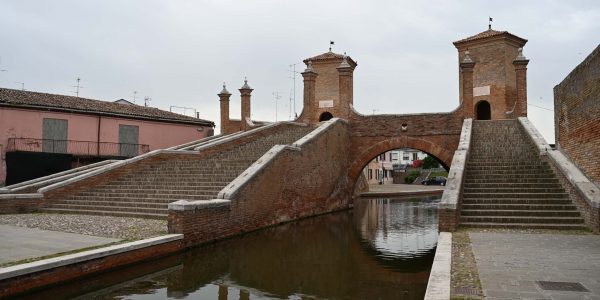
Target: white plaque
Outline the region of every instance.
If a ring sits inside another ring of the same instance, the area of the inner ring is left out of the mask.
[[[323,100],[319,101],[319,108],[325,108],[332,107],[334,106],[333,101],[334,100]]]
[[[473,88],[473,96],[481,96],[490,95],[490,87],[489,85],[487,86],[477,87]]]

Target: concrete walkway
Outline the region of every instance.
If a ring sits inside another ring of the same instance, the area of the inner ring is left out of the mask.
[[[476,260],[480,278],[486,299],[600,299],[600,236],[596,235],[525,234],[501,233],[469,233],[473,251]],[[578,283],[589,291],[565,291]],[[545,289],[540,281],[548,281],[552,289]]]
[[[361,194],[361,196],[368,196],[391,195],[401,195],[434,194],[442,194],[445,186],[427,186],[419,184],[384,184],[382,185],[369,185],[369,191]]]
[[[6,225],[0,225],[0,264],[32,258],[35,258],[85,248],[107,244],[119,241],[118,239],[90,236],[86,235],[28,228]]]

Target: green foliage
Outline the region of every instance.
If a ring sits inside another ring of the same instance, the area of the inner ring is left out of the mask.
[[[412,170],[408,172],[408,174],[404,179],[405,183],[410,184],[414,182],[416,178],[417,178],[420,176],[420,172],[416,170]]]
[[[431,172],[429,176],[427,177],[430,178],[437,176],[442,176],[447,178],[448,176],[448,172],[443,171],[441,172]]]
[[[439,162],[434,158],[428,155],[423,160],[423,169],[427,169],[440,167],[439,166]]]

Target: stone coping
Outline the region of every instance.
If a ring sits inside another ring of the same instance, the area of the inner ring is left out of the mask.
[[[112,246],[66,255],[8,267],[0,269],[0,280],[1,280],[47,270],[68,265],[79,263],[118,254],[166,243],[183,239],[183,234],[171,234],[162,236]]]
[[[57,173],[26,181],[8,186],[0,188],[0,193],[9,193],[14,192],[18,190],[27,188],[33,185],[38,184],[51,183],[63,180],[76,175],[77,173],[85,171],[89,171],[102,166],[113,163],[119,160],[105,160],[99,162],[87,165]]]
[[[438,238],[437,247],[428,282],[426,292],[424,299],[427,300],[435,300],[450,299],[451,273],[451,266],[452,234],[448,232],[440,232]]]
[[[464,119],[458,148],[454,153],[446,184],[446,187],[442,196],[442,198],[437,208],[444,209],[457,209],[457,208],[462,186],[465,168],[471,142],[472,128],[472,119]]]
[[[205,143],[218,138],[222,138],[224,136],[221,134],[217,135],[215,135],[206,137],[201,139],[192,141],[182,144],[176,145],[165,149],[170,150],[182,150],[185,148],[194,146],[201,143]]]
[[[43,198],[43,194],[39,193],[32,193],[28,194],[0,194],[0,200],[11,199],[39,199]]]
[[[584,174],[562,151],[553,149],[549,145],[538,131],[526,117],[519,117],[518,120],[539,151],[541,156],[547,156],[552,162],[563,174],[569,181],[574,186],[579,190],[588,204],[596,209],[600,208],[600,189],[592,182]]]
[[[325,122],[312,131],[295,142],[291,146],[287,145],[275,145],[248,168],[219,192],[217,198],[222,199],[232,199],[241,189],[245,185],[265,168],[274,161],[277,156],[282,152],[286,150],[301,151],[301,147],[311,142],[319,136],[323,134],[337,123],[346,123],[348,121],[337,118],[333,118]]]
[[[230,200],[218,199],[214,199],[210,200],[196,200],[192,201],[184,200],[179,200],[168,204],[168,209],[176,211],[187,211],[200,209],[218,207],[222,207],[229,206],[231,202]]]
[[[382,117],[380,116],[387,117],[393,116],[402,117],[422,116],[435,115],[451,115],[461,110],[462,108],[462,101],[459,106],[453,110],[446,112],[421,113],[401,114],[370,114],[366,115],[361,113],[356,110],[352,104],[349,104],[349,108],[351,109],[352,113],[356,115],[356,116],[369,118],[370,117]]]

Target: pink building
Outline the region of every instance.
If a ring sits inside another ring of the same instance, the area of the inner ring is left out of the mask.
[[[0,185],[14,183],[64,170],[76,166],[110,158],[128,158],[157,149],[165,148],[213,135],[214,122],[148,107],[140,106],[123,101],[118,102],[109,102],[75,97],[0,88]]]

